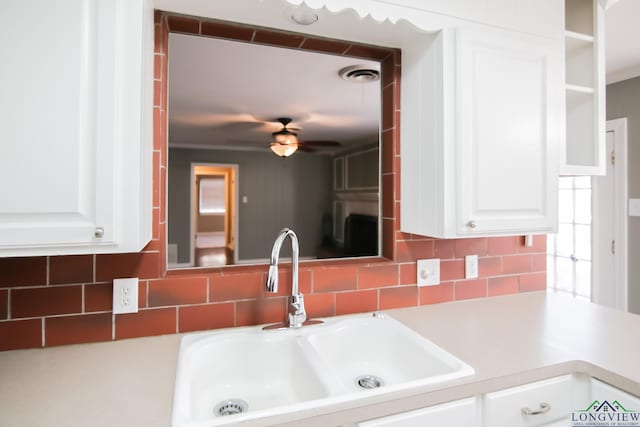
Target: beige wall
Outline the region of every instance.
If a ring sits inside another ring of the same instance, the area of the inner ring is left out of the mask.
[[[613,84],[607,86],[607,120],[626,117],[628,128],[628,198],[640,198],[640,168],[636,166],[640,163],[640,77],[631,79]],[[630,311],[640,314],[640,263],[636,261],[640,258],[640,217],[628,217],[628,269],[629,287],[628,294]]]

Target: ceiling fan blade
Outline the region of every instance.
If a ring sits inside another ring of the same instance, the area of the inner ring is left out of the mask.
[[[303,145],[304,144],[299,144],[298,147],[298,151],[305,152],[316,152],[317,150],[311,147]]]
[[[325,140],[305,140],[303,141],[299,141],[299,143],[303,145],[318,146],[333,147],[342,145],[339,142],[335,141]]]

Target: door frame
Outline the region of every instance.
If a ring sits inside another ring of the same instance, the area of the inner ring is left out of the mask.
[[[628,195],[627,172],[628,165],[627,156],[628,145],[627,132],[627,118],[613,119],[606,122],[606,132],[614,132],[615,172],[615,178],[616,189],[614,197],[613,216],[615,223],[614,229],[615,251],[615,259],[613,275],[614,279],[614,308],[628,312],[628,227],[627,204]],[[600,288],[606,281],[599,277],[606,274],[598,256],[592,256],[592,301],[597,303],[603,293]],[[597,210],[593,210],[594,214],[592,222],[592,254],[596,254],[593,249],[604,246],[610,247],[610,243],[602,238],[601,220],[597,215]],[[598,185],[592,185],[592,202],[595,207],[599,202]],[[610,153],[606,161],[611,162]]]
[[[235,177],[235,183],[233,184],[234,198],[233,232],[234,238],[234,263],[238,264],[239,240],[239,228],[238,223],[239,209],[239,165],[235,164],[200,162],[192,162],[190,166],[190,239],[189,264],[192,268],[195,264],[195,249],[196,221],[197,212],[196,205],[197,200],[196,191],[196,167],[209,167],[233,169]]]

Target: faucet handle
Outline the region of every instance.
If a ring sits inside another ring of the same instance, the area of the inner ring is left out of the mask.
[[[306,312],[304,304],[304,298],[302,293],[298,293],[297,295],[293,295],[290,297],[288,318],[289,318],[289,327],[301,327],[306,320]]]

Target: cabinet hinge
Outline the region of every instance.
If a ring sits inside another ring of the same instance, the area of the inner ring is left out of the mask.
[[[612,165],[615,165],[616,157],[616,156],[614,149],[611,153],[610,160]]]
[[[611,250],[612,254],[615,254],[615,240],[612,240],[611,245]]]

